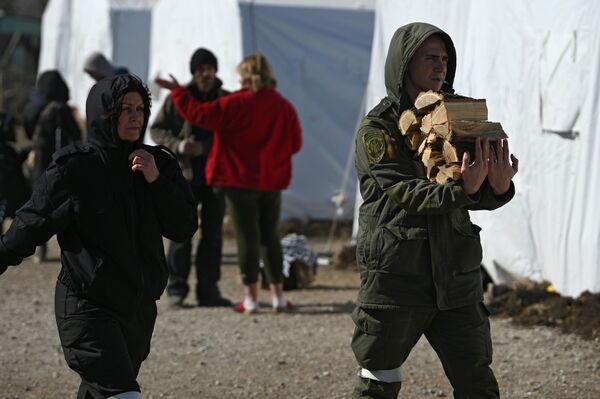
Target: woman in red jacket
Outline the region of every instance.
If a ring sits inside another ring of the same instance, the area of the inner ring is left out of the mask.
[[[291,175],[291,157],[300,150],[302,142],[300,124],[294,107],[275,90],[276,83],[269,64],[263,54],[257,53],[246,58],[237,66],[242,90],[210,102],[200,103],[183,87],[174,80],[170,81],[158,78],[154,81],[160,86],[171,90],[172,99],[181,116],[190,123],[214,131],[214,141],[206,166],[206,177],[209,185],[223,187],[228,209],[235,229],[238,248],[238,260],[245,291],[245,300],[233,307],[235,311],[251,315],[258,311],[258,286],[259,262],[262,255],[273,301],[273,311],[278,312],[291,310],[291,303],[282,296],[282,252],[277,230],[281,205],[281,191],[289,186]]]

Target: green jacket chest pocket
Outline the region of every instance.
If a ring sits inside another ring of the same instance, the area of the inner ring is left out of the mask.
[[[399,225],[386,225],[377,230],[379,234],[376,247],[374,250],[378,257],[378,271],[400,275],[415,275],[423,273],[424,268],[430,268],[430,253],[428,235],[427,229],[420,227],[411,227]]]

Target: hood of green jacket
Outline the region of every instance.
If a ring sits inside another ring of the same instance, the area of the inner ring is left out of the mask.
[[[418,48],[429,37],[436,34],[440,36],[445,42],[448,55],[448,61],[446,78],[441,90],[451,92],[456,70],[456,53],[454,45],[449,35],[440,29],[432,25],[425,23],[411,23],[397,29],[393,36],[389,47],[385,65],[385,81],[388,97],[394,104],[399,105],[408,99],[402,98],[403,90],[403,79],[409,62]]]

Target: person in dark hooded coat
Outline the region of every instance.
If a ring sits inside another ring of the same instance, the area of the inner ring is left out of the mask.
[[[41,74],[36,85],[37,93],[37,99],[26,106],[24,113],[24,125],[26,134],[33,142],[33,148],[35,153],[32,180],[37,179],[50,163],[54,152],[63,147],[81,140],[81,132],[67,103],[69,99],[69,89],[58,71],[50,70]]]
[[[58,71],[52,70],[41,73],[36,86],[37,94],[37,99],[28,105],[24,111],[24,124],[26,135],[32,140],[31,157],[28,162],[32,162],[29,179],[32,183],[38,179],[51,162],[53,153],[63,147],[81,141],[81,132],[73,116],[73,112],[67,104],[69,97],[69,89]],[[42,243],[36,250],[35,262],[46,261],[46,243]]]
[[[197,228],[195,201],[173,154],[164,147],[142,145],[140,137],[147,125],[150,112],[150,97],[145,85],[134,75],[119,75],[99,81],[91,90],[87,100],[88,144],[66,147],[54,154],[52,163],[36,182],[31,199],[19,210],[6,234],[0,237],[0,273],[33,253],[35,247],[56,233],[61,250],[61,269],[56,286],[55,307],[58,330],[66,361],[82,378],[77,398],[140,398],[140,388],[136,380],[141,363],[148,355],[156,314],[156,302],[166,286],[167,274],[162,237],[177,241],[189,240]]]
[[[403,111],[412,107],[418,94],[430,90],[451,92],[457,64],[456,51],[450,36],[437,27],[424,23],[414,23],[398,28],[391,41],[385,65],[386,96],[363,120],[356,134],[356,167],[363,203],[360,207],[356,254],[361,280],[356,307],[352,315],[355,326],[351,347],[361,368],[352,398],[397,398],[403,378],[402,366],[416,343],[424,335],[438,355],[457,399],[495,399],[499,397],[499,388],[492,369],[492,345],[488,312],[483,303],[481,267],[482,253],[478,227],[470,222],[469,210],[494,210],[508,203],[516,193],[512,179],[518,168],[518,160],[509,154],[508,144],[504,139],[495,144],[477,139],[473,160],[466,151],[461,164],[462,180],[436,184],[427,179],[424,166],[412,149],[408,138],[399,132],[398,120]]]

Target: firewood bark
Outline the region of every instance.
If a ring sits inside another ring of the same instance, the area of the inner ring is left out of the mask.
[[[451,140],[456,140],[471,139],[473,140],[478,137],[482,138],[499,139],[504,139],[508,137],[502,128],[501,124],[496,122],[482,121],[475,121],[455,120],[450,122],[450,129],[452,132],[452,136]]]
[[[486,121],[488,117],[488,112],[486,102],[485,100],[471,99],[469,101],[465,100],[461,101],[460,100],[447,102],[445,100],[435,107],[435,109],[431,112],[433,125],[445,123],[449,121],[458,120]]]

